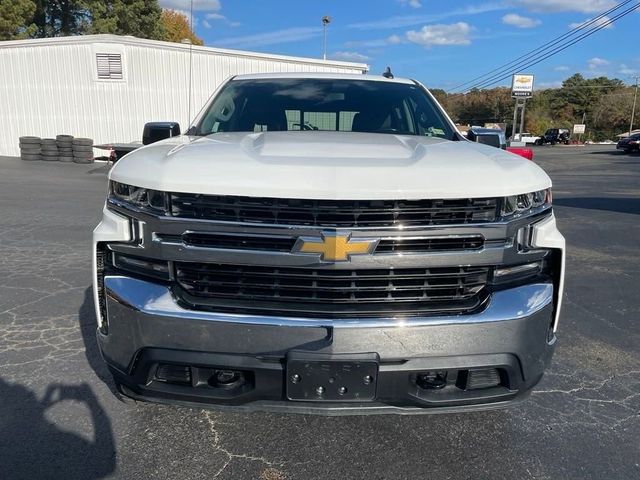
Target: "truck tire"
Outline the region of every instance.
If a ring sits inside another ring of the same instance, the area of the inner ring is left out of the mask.
[[[65,156],[61,155],[58,157],[58,161],[63,162],[67,162],[67,163],[75,161],[73,156]]]
[[[65,134],[61,134],[56,136],[56,140],[57,142],[61,142],[70,143],[71,144],[74,138],[74,136]]]
[[[38,154],[23,154],[22,153],[21,158],[23,161],[37,161],[41,160],[41,156]]]
[[[41,154],[41,150],[40,148],[33,145],[34,148],[30,148],[24,147],[20,148],[21,154],[34,155],[39,155]]]
[[[43,138],[41,141],[41,145],[53,146],[57,146],[57,142],[56,139],[50,138]]]
[[[88,138],[74,138],[72,142],[74,146],[74,147],[79,146],[92,146],[93,144],[93,140]]]
[[[78,156],[74,154],[74,155],[73,159],[74,163],[82,164],[86,164],[93,163],[93,156]]]
[[[27,144],[41,144],[41,140],[40,137],[30,136],[21,136],[23,137],[19,137],[19,142],[22,146],[22,144],[26,145]]]

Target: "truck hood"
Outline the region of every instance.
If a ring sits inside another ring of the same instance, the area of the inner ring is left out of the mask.
[[[428,137],[342,132],[296,131],[292,132],[223,133],[200,137],[176,137],[143,147],[128,154],[115,165],[110,174],[111,180],[157,190],[192,193],[290,198],[338,199],[407,199],[491,197],[513,195],[547,188],[552,184],[545,172],[532,162],[496,148],[467,141],[451,141]]]

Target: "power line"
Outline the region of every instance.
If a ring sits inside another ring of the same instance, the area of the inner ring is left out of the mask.
[[[575,27],[569,31],[530,51],[524,56],[520,56],[490,71],[471,80],[453,87],[450,91],[452,92],[472,83],[478,80],[482,80],[479,83],[486,81],[486,77],[499,75],[503,73],[513,66],[521,63],[539,55],[543,50],[556,45],[561,42],[568,39],[582,30],[586,29],[606,16],[616,10],[630,3],[633,0],[626,0],[585,22]]]
[[[598,25],[577,37],[565,43],[558,48],[549,53],[536,55],[527,63],[519,63],[514,70],[510,71],[504,75],[505,71],[497,74],[474,85],[469,88],[484,88],[504,80],[521,70],[529,68],[559,53],[582,40],[605,28],[621,18],[636,10],[640,7],[640,2],[633,6],[619,13],[607,21]]]

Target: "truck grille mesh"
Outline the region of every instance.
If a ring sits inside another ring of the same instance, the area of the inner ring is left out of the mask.
[[[480,223],[496,220],[498,203],[497,198],[464,199],[408,200],[322,200],[288,199],[173,193],[170,195],[171,205],[171,214],[176,217],[276,225],[295,225],[348,228],[361,227],[418,226]]]
[[[195,307],[237,311],[312,316],[361,316],[387,314],[413,314],[441,311],[463,313],[476,308],[482,303],[489,267],[474,267],[346,270],[338,269],[313,269],[298,267],[272,267],[176,262],[176,279],[184,291],[186,301]]]

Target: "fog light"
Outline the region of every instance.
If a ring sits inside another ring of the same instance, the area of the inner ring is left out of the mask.
[[[420,388],[427,389],[441,389],[445,387],[447,382],[447,371],[429,371],[422,373],[418,374],[416,379],[416,383]]]
[[[212,376],[209,381],[209,384],[214,387],[229,388],[233,388],[243,383],[244,381],[244,376],[243,372],[239,371],[229,370],[215,370]]]

